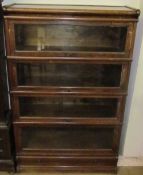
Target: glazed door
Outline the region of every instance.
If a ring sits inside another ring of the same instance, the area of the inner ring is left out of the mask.
[[[21,138],[19,142],[16,143],[16,147],[18,152],[20,156],[21,155],[25,153],[30,155],[31,154],[36,153],[37,155],[43,152],[47,155],[56,155],[60,154],[61,156],[68,155],[76,154],[80,156],[82,153],[82,156],[87,155],[95,155],[99,154],[110,155],[115,155],[117,150],[117,145],[115,145],[114,141],[119,139],[118,138],[118,133],[116,132],[120,129],[118,127],[108,126],[93,126],[95,127],[89,126],[69,126],[65,125],[57,126],[39,126],[35,124],[35,126],[27,125],[29,126],[23,125],[21,128],[19,125],[15,124],[15,131],[17,134],[17,136]]]
[[[47,60],[43,61],[31,60],[24,61],[20,60],[14,61],[9,60],[9,66],[10,84],[12,89],[20,89],[35,88],[33,89],[44,88],[53,89],[55,88],[60,90],[61,88],[70,89],[88,89],[92,90],[99,89],[118,89],[122,90],[127,88],[128,72],[130,66],[127,62],[121,63],[109,61],[107,62],[98,62],[100,61],[92,62],[84,62],[84,60],[80,61],[73,61],[69,59],[64,61],[58,60],[60,61],[53,61]]]
[[[106,123],[116,124],[120,121],[122,121],[123,109],[125,100],[125,96],[121,95],[115,94],[111,96],[107,94],[101,94],[96,95],[92,94],[91,95],[87,94],[76,93],[70,94],[54,92],[53,95],[47,92],[32,92],[28,91],[24,92],[12,92],[11,97],[13,112],[13,121],[32,121],[36,122],[40,121],[48,123],[65,123],[70,124],[74,123],[81,124],[91,124],[93,125],[99,123],[107,124]]]
[[[77,56],[75,57],[82,56],[89,56],[94,57],[98,56],[105,57],[109,57],[113,56],[118,57],[128,57],[130,49],[132,43],[133,35],[130,31],[133,26],[129,23],[104,22],[92,21],[90,23],[86,21],[82,22],[76,19],[70,20],[59,20],[61,21],[56,20],[49,20],[37,21],[33,21],[23,20],[23,22],[16,20],[12,20],[7,23],[9,30],[8,29],[9,36],[7,39],[8,54],[12,55],[16,55],[46,56]]]

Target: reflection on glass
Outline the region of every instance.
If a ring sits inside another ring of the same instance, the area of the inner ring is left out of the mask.
[[[80,51],[85,52],[91,51],[89,52],[123,52],[125,49],[126,37],[127,31],[127,27],[125,26],[117,26],[103,25],[105,26],[97,25],[91,25],[79,24],[76,22],[68,22],[59,24],[55,22],[55,23],[44,24],[38,25],[40,24],[15,24],[15,38],[16,50],[27,51],[72,51],[76,52]]]
[[[59,127],[55,128],[32,127],[30,128],[22,129],[22,146],[23,148],[36,149],[112,149],[113,137],[113,129],[111,128],[99,128],[79,127],[71,127],[63,128]]]
[[[18,85],[37,86],[54,86],[61,87],[59,86],[68,87],[119,87],[120,85],[121,73],[122,69],[122,65],[116,64],[82,64],[84,63],[71,64],[65,63],[61,64],[55,63],[51,64],[45,63],[31,63],[33,64],[27,63],[19,63],[18,62],[17,67]]]
[[[22,116],[35,117],[102,117],[100,118],[106,117],[104,118],[116,117],[117,110],[118,100],[117,98],[87,98],[67,97],[19,97],[20,111],[20,115]]]

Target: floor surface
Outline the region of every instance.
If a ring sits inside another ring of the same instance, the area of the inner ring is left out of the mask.
[[[113,175],[115,174],[95,173],[37,173],[33,172],[27,173],[12,173],[0,172],[0,175]],[[143,175],[143,167],[120,167],[118,171],[117,175]]]

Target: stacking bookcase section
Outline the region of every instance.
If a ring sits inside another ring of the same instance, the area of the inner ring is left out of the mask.
[[[86,56],[93,56],[95,55],[105,57],[111,57],[111,55],[117,57],[128,57],[129,55],[133,40],[134,32],[132,32],[134,28],[133,24],[129,22],[124,22],[116,21],[111,23],[111,21],[107,22],[103,19],[100,21],[95,17],[87,19],[87,17],[78,18],[66,19],[61,19],[59,24],[59,20],[56,16],[54,20],[48,19],[36,19],[31,21],[31,19],[22,19],[24,20],[15,19],[7,20],[8,16],[7,18],[6,24],[9,30],[7,31],[8,37],[8,43],[9,43],[7,47],[10,48],[7,55],[24,56],[22,55],[28,56],[32,56],[36,54],[38,56],[61,56],[70,55],[75,56],[79,55]],[[12,41],[14,37],[14,42]]]
[[[82,172],[89,171],[115,172],[117,168],[118,152],[121,131],[125,105],[134,42],[136,26],[139,14],[138,10],[126,7],[85,6],[81,6],[25,5],[14,4],[14,5],[4,7],[8,70],[9,76],[10,91],[16,147],[16,157],[18,170],[37,170],[44,171],[48,170],[57,171],[78,171]]]
[[[21,142],[17,142],[17,150],[20,150],[19,155],[25,152],[27,152],[29,155],[35,152],[38,156],[37,150],[39,150],[44,153],[46,151],[47,151],[47,155],[51,155],[55,153],[49,152],[55,150],[58,154],[58,151],[64,152],[61,155],[69,154],[73,154],[75,149],[75,154],[79,152],[79,154],[81,149],[84,153],[96,152],[99,150],[99,154],[103,154],[104,151],[104,155],[108,154],[115,155],[117,150],[117,146],[114,142],[114,138],[116,141],[118,138],[117,130],[118,132],[119,128],[119,127],[97,125],[93,126],[71,125],[65,124],[67,125],[52,125],[48,126],[43,124],[44,125],[40,125],[36,124],[34,126],[30,125],[24,124],[19,127],[20,124],[15,124],[15,132],[16,132],[23,137],[21,137]]]
[[[49,92],[43,93],[45,92],[39,93],[41,92],[32,93],[31,90],[23,93],[17,92],[12,92],[11,96],[13,112],[13,121],[20,121],[31,120],[35,121],[38,120],[58,123],[63,122],[82,123],[86,124],[87,123],[92,124],[101,123],[99,122],[105,123],[107,122],[113,124],[121,124],[118,122],[122,122],[122,118],[125,100],[125,95],[113,94],[112,95],[106,94],[102,95],[88,94],[74,93],[70,94],[70,92],[66,93],[59,93],[57,92],[53,94],[47,93]]]
[[[103,89],[122,90],[126,90],[127,88],[128,76],[129,78],[130,62],[128,61],[106,61],[88,60],[84,60],[84,58],[80,59],[73,58],[73,61],[72,58],[66,57],[66,59],[56,58],[53,60],[50,58],[41,59],[41,58],[34,59],[28,58],[30,59],[19,58],[15,59],[11,58],[8,60],[9,72],[11,84],[11,89],[17,90],[31,88],[37,89],[41,87],[48,89],[59,89],[63,88],[68,89],[81,89],[85,90],[89,89],[90,91],[99,89]]]
[[[97,125],[92,126],[72,125],[52,125],[48,126],[43,124],[36,124],[32,125],[26,124],[16,123],[14,129],[15,127],[15,132],[20,140],[16,141],[17,156],[17,160],[21,163],[20,170],[24,170],[27,165],[29,169],[34,169],[40,170],[41,164],[43,169],[54,170],[75,171],[98,171],[104,167],[106,171],[113,171],[115,165],[116,167],[117,159],[118,146],[116,144],[119,140],[120,127],[116,126],[112,126],[108,125],[108,126]]]

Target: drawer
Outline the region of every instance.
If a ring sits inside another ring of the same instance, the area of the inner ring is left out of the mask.
[[[111,88],[118,89],[127,89],[130,63],[126,62],[119,62],[109,61],[105,62],[95,61],[91,61],[87,62],[78,60],[74,61],[70,59],[65,61],[61,60],[53,61],[47,60],[43,61],[39,59],[40,60],[31,60],[27,61],[21,60],[8,60],[10,81],[11,89],[19,88],[31,88],[33,87],[38,89],[39,87],[52,89],[55,88],[75,88],[90,89],[91,92],[94,89],[107,89]]]
[[[36,155],[43,153],[41,152],[46,153],[43,155],[56,155],[60,154],[60,156],[69,155],[73,154],[76,155],[95,155],[103,154],[104,152],[104,155],[110,154],[115,155],[117,150],[117,144],[116,144],[119,140],[119,135],[120,127],[106,126],[77,126],[73,125],[67,126],[68,125],[52,126],[40,125],[20,124],[16,123],[14,127],[16,139],[16,148],[18,153],[19,151],[19,155],[25,154],[23,153]]]
[[[62,95],[64,94],[58,95],[52,95],[28,93],[26,92],[21,94],[17,93],[12,94],[11,98],[13,111],[13,115],[15,120],[20,118],[21,119],[29,119],[36,120],[42,119],[50,121],[57,122],[59,119],[59,122],[73,122],[77,119],[79,121],[84,119],[84,121],[89,122],[90,120],[96,122],[96,118],[100,121],[105,121],[110,120],[115,122],[116,121],[122,121],[123,110],[124,108],[125,97],[121,95],[112,96],[106,95],[89,95],[91,96],[85,95],[76,94],[74,95]],[[64,119],[62,120],[60,121],[60,119]]]
[[[10,140],[9,139],[8,130],[6,129],[1,129],[0,127],[0,158],[9,158],[10,156],[10,147],[9,142]]]
[[[43,19],[42,21],[38,19],[29,20],[27,19],[19,20],[17,19],[15,20],[11,18],[6,20],[7,46],[8,55],[27,56],[70,56],[94,56],[109,57],[126,58],[130,57],[130,50],[133,44],[134,34],[134,27],[133,23],[125,21],[126,22],[120,22],[112,21],[106,22],[101,20],[100,22],[95,19],[92,22],[88,21],[82,17],[82,21],[76,17],[75,20],[73,16],[67,18],[65,17],[61,20],[54,19],[50,20]]]

